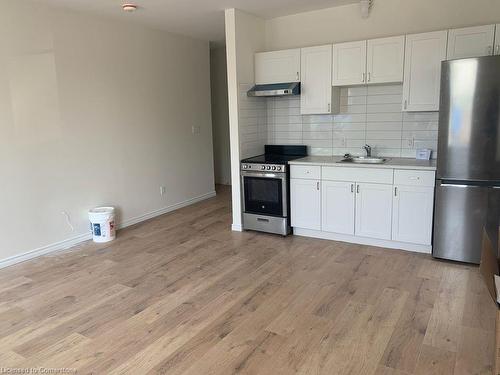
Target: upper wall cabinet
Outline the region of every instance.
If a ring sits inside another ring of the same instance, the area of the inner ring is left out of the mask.
[[[332,59],[332,45],[303,48],[301,50],[301,114],[327,114],[332,112],[332,89],[331,85]]]
[[[343,86],[364,84],[366,80],[366,40],[362,41],[334,44],[333,47],[332,86]]]
[[[367,82],[372,84],[379,83],[403,82],[404,55],[405,41],[405,36],[397,36],[393,37],[368,40],[367,45]]]
[[[333,49],[333,78],[332,82],[333,86],[343,86],[365,84],[403,82],[404,52],[404,46],[405,36],[398,36],[396,37],[374,39],[366,41],[353,42],[334,44]]]
[[[453,29],[449,31],[448,39],[447,60],[492,55],[494,51],[495,25],[486,25],[484,26],[472,27],[457,29]]]
[[[447,41],[447,37],[448,31],[439,31],[435,32],[406,35],[405,61],[403,91],[403,111],[435,111],[439,110],[440,77],[441,73],[441,62],[446,59]]]
[[[495,42],[495,47],[494,54],[496,55],[500,55],[500,24],[498,24],[496,25]]]
[[[255,55],[255,84],[267,84],[293,82],[300,82],[300,49],[291,49],[287,50],[257,53]]]

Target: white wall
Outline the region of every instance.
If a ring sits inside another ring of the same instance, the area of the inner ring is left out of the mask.
[[[241,146],[241,101],[246,95],[241,88],[254,82],[254,74],[253,57],[254,53],[265,48],[265,33],[264,20],[235,9],[227,9],[225,12],[226,44],[228,83],[228,92],[230,131],[231,165],[233,230],[241,230],[241,206],[240,161],[242,157]],[[263,141],[259,151],[263,151]]]
[[[227,78],[226,55],[226,49],[222,47],[211,49],[210,54],[211,88],[211,98],[213,137],[214,166],[215,182],[219,184],[228,185],[231,183],[230,151],[228,101]]]
[[[375,0],[370,16],[366,19],[361,18],[359,4],[354,4],[308,12],[266,20],[266,49],[271,50],[357,40],[445,29],[449,28],[500,22],[500,1],[496,0]]]
[[[127,23],[42,6],[25,1],[4,1],[0,17],[0,208],[0,260],[88,234],[87,210],[94,206],[106,204],[117,206],[122,221],[127,222],[190,199],[208,194],[214,191],[209,76],[209,45],[205,42],[139,27]],[[62,213],[63,209],[69,214],[75,230],[71,231]],[[160,185],[166,186],[166,196],[159,196]],[[200,127],[200,134],[192,135],[191,126]]]
[[[359,4],[336,7],[266,20],[266,49],[271,50],[357,40],[451,28],[500,22],[500,1],[496,0],[375,0],[369,18],[365,19],[361,18]]]

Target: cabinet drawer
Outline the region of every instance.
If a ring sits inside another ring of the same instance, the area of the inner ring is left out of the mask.
[[[321,167],[312,165],[313,166],[305,165],[291,165],[291,178],[306,179],[320,179],[321,173]]]
[[[322,167],[322,176],[323,180],[344,181],[350,181],[372,183],[376,183],[393,184],[393,169],[369,168],[343,167]]]
[[[435,171],[411,170],[394,170],[394,185],[420,186],[433,187],[435,183]]]

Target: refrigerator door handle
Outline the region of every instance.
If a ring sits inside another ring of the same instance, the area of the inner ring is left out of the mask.
[[[483,187],[484,189],[484,186],[474,185],[456,184],[442,183],[438,186],[446,187],[450,187],[467,188],[479,188]]]

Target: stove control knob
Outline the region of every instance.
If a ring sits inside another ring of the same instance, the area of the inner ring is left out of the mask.
[[[243,169],[247,169],[248,167],[248,165],[243,165]]]
[[[266,169],[268,170],[271,170],[271,167],[269,166],[268,165]]]
[[[262,168],[260,169],[265,170],[266,167],[264,165],[260,167]]]
[[[274,166],[273,165],[272,170],[276,170],[276,166]]]
[[[279,171],[281,171],[282,167],[280,166],[278,166],[277,169]]]

